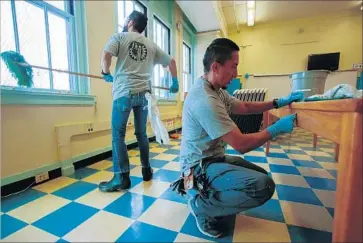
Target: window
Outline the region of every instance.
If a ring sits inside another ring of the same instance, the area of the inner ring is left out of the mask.
[[[11,0],[9,1],[1,1],[1,51],[16,51],[23,55],[26,61],[31,65],[35,65],[53,69],[57,69],[69,71],[80,71],[77,67],[81,65],[76,61],[81,58],[76,56],[75,52],[77,42],[75,26],[74,5],[74,1],[70,0],[66,1],[19,1]],[[79,78],[69,74],[33,68],[33,79],[34,83],[33,90],[62,91],[73,93],[83,93],[77,83]],[[17,86],[17,81],[10,74],[4,62],[1,62],[1,86]]]
[[[183,80],[184,92],[188,92],[191,87],[192,83],[192,79],[191,74],[192,70],[191,69],[191,48],[185,43],[183,43]]]
[[[154,16],[153,27],[153,34],[154,42],[164,51],[170,55],[170,30],[161,20]],[[171,76],[169,71],[165,69],[162,65],[157,65],[154,67],[153,78],[153,86],[166,87],[170,87],[171,83]],[[160,98],[167,99],[174,98],[177,97],[169,92],[170,91],[160,89],[153,89],[154,94]]]
[[[147,10],[145,6],[140,3],[139,1],[134,0],[120,1],[121,0],[117,1],[118,19],[118,31],[121,32],[123,31],[124,22],[129,15],[135,10],[145,14],[147,14]],[[147,35],[147,27],[143,33],[146,37]]]

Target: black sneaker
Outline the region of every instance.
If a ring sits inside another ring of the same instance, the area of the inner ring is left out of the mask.
[[[190,200],[189,199],[188,204],[191,210],[192,215],[195,217],[198,230],[203,234],[209,237],[215,238],[219,238],[222,234],[222,233],[217,227],[217,221],[215,218],[200,214],[196,213],[196,211],[195,198],[194,198]]]
[[[150,181],[152,179],[153,171],[151,167],[147,167],[149,168],[142,168],[142,173],[144,182],[145,181]]]
[[[113,177],[110,181],[106,182],[101,182],[99,185],[99,190],[103,192],[111,192],[128,189],[131,187],[131,182],[130,180],[129,173],[115,173]]]

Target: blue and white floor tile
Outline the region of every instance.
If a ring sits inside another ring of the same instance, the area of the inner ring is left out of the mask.
[[[24,192],[1,200],[1,239],[5,242],[13,241],[22,242],[171,242],[301,242],[331,242],[335,202],[337,163],[334,158],[334,144],[327,140],[319,138],[317,148],[313,148],[313,135],[301,129],[295,129],[294,134],[281,136],[271,143],[270,154],[266,157],[264,146],[243,155],[228,147],[227,154],[241,156],[266,170],[276,183],[276,190],[272,199],[260,207],[249,210],[225,219],[225,235],[219,239],[212,239],[201,234],[196,227],[196,223],[187,206],[187,199],[179,196],[172,191],[169,183],[178,178],[179,174],[178,158],[181,140],[173,140],[171,145],[165,147],[152,142],[150,152],[151,164],[154,169],[154,179],[149,182],[142,182],[140,154],[137,149],[129,150],[132,186],[131,190],[112,193],[101,193],[96,186],[102,181],[112,178],[112,159],[108,159],[78,170],[72,176],[59,178],[34,187]]]

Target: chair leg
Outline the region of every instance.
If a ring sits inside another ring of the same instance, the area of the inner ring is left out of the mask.
[[[268,112],[264,112],[263,115],[263,128],[265,129],[270,125],[271,121],[271,117]],[[270,145],[270,140],[266,142],[266,146],[265,151],[266,157],[269,153]]]
[[[337,162],[339,157],[339,153],[340,145],[338,144],[336,144],[335,149],[335,159]]]
[[[317,135],[315,134],[313,134],[313,147],[316,148],[317,144]]]

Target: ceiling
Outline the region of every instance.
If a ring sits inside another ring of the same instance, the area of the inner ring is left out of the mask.
[[[350,10],[362,11],[359,9],[362,5],[362,0],[342,1],[322,1],[311,0],[307,1],[256,1],[255,25],[272,21],[289,19],[293,19],[335,13]],[[181,8],[199,32],[211,30],[220,29],[221,27],[214,9],[212,1],[193,1],[179,0],[178,3]],[[236,27],[236,18],[239,26],[247,26],[247,20],[246,1],[237,0],[235,1],[231,1],[221,0],[220,2],[223,10],[223,14],[228,26],[231,27]]]
[[[219,20],[212,1],[196,1],[176,0],[177,3],[194,26],[198,32],[210,31],[217,30],[221,28]]]
[[[272,21],[280,20],[301,18],[305,17],[335,13],[355,9],[360,10],[362,0],[356,1],[256,1],[255,25]],[[239,25],[246,25],[247,21],[246,1],[222,1],[222,5],[225,18],[228,25],[235,25],[234,8]]]

